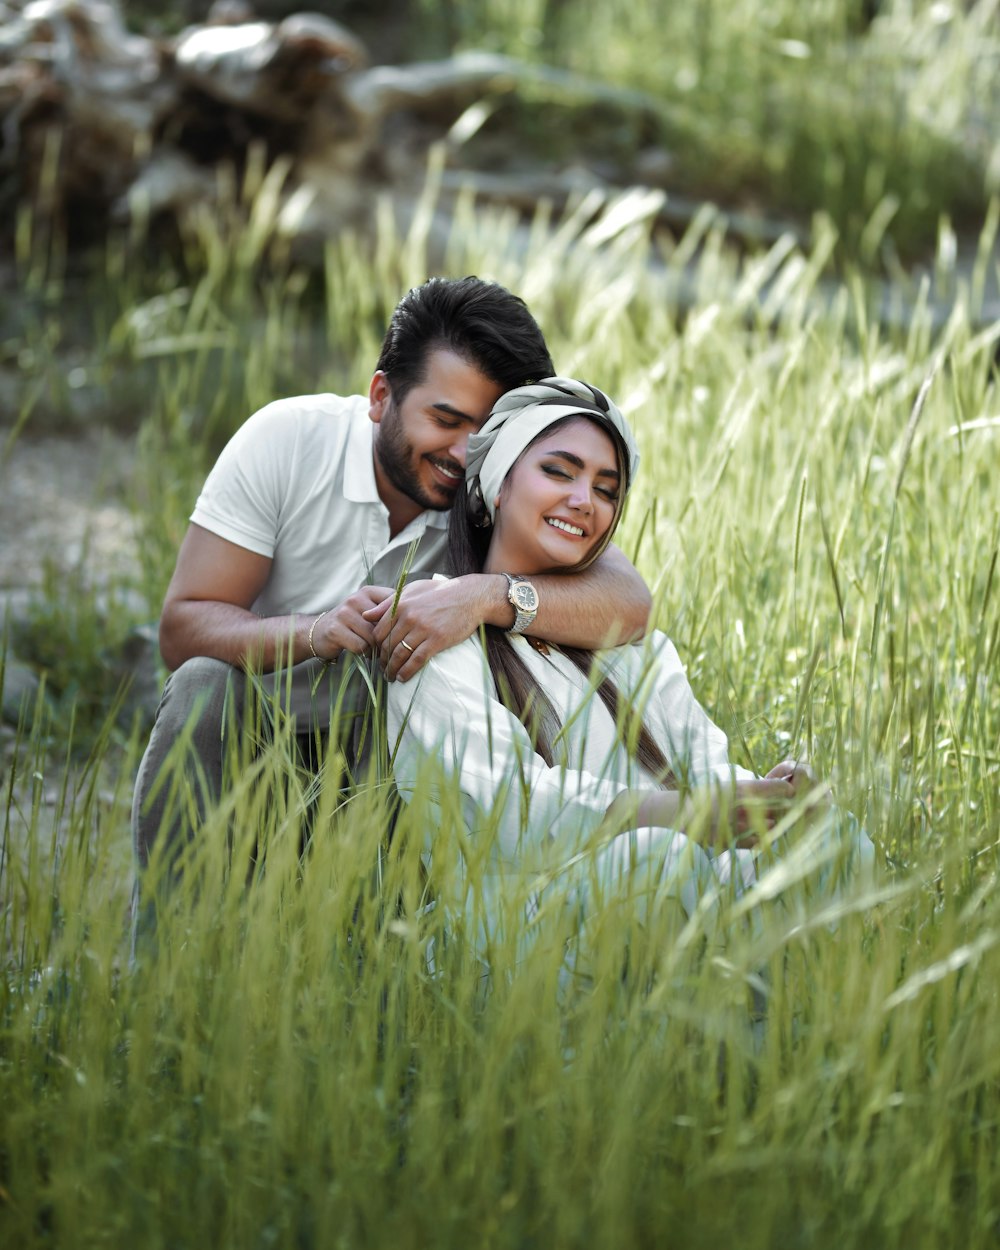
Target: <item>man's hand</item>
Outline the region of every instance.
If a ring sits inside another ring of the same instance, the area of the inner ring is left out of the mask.
[[[207,656],[260,672],[271,672],[277,667],[311,659],[310,632],[316,656],[334,662],[344,650],[360,654],[375,648],[372,624],[364,619],[364,612],[392,593],[389,587],[366,586],[318,617],[317,612],[260,617],[251,609],[270,576],[272,560],[223,539],[192,522],[185,537],[159,622],[162,657],[172,671],[193,656]]]
[[[371,625],[387,679],[405,681],[416,675],[432,656],[465,640],[487,619],[490,579],[478,574],[446,580],[422,580],[409,583],[402,591],[395,615],[391,611],[395,593],[389,592],[381,602],[364,612],[364,620]]]
[[[375,629],[375,639],[388,680],[410,680],[431,657],[471,636],[483,623],[509,631],[516,617],[508,597],[508,583],[500,573],[465,574],[448,580],[422,580],[409,583],[403,591],[394,617],[391,613],[393,594],[362,615]],[[593,566],[580,573],[562,571],[531,575],[541,603],[534,624],[526,632],[534,637],[578,647],[593,648],[633,641],[645,632],[650,606],[649,591],[624,554],[611,546]]]
[[[374,653],[377,648],[373,626],[366,617],[366,613],[386,601],[390,603],[393,592],[389,587],[365,586],[336,607],[329,610],[316,622],[312,637],[313,646],[318,658],[335,662],[345,650],[358,655]]]

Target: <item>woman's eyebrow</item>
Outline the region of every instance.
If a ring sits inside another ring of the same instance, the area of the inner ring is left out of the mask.
[[[553,450],[546,453],[546,454],[564,459],[582,471],[587,467],[584,461],[573,452],[562,450]],[[613,477],[616,481],[620,479],[620,474],[617,469],[605,468],[597,470],[597,476]]]

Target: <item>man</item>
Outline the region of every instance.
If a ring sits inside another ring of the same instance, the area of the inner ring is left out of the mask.
[[[393,613],[394,588],[407,559],[410,573],[426,578],[445,566],[447,511],[463,480],[466,443],[504,391],[555,373],[543,336],[522,300],[497,285],[471,277],[455,280],[433,279],[406,294],[393,313],[367,397],[303,396],[274,402],[250,417],[224,449],[198,499],[166,596],[160,623],[160,650],[171,671],[136,782],[132,831],[140,868],[145,867],[158,837],[175,849],[197,813],[221,794],[226,717],[243,706],[246,671],[270,676],[305,745],[329,724],[331,699],[344,700],[342,655],[379,653],[389,680],[408,680],[436,653],[465,640],[483,623],[521,630],[583,647],[627,640],[644,632],[650,601],[647,589],[627,559],[613,547],[589,570],[576,576],[552,575],[518,583],[516,573],[408,582]],[[183,733],[189,734],[196,765],[181,771],[188,794],[180,797],[159,780]]]

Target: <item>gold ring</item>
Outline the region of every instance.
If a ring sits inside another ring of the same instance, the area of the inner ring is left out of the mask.
[[[407,649],[407,651],[414,653],[414,649],[405,639],[400,641],[400,645]]]

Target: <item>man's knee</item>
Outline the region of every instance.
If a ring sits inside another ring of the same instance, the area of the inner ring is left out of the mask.
[[[145,864],[166,815],[168,824],[177,824],[181,818],[176,814],[169,819],[168,775],[188,778],[187,784],[205,792],[200,803],[217,796],[221,785],[223,731],[228,715],[238,719],[241,714],[245,681],[242,673],[224,662],[206,657],[194,657],[168,676],[147,747],[141,760],[135,786],[132,817],[134,841],[140,864]]]
[[[213,720],[220,718],[225,707],[232,706],[235,695],[237,708],[241,704],[245,678],[241,671],[222,661],[208,657],[193,657],[185,662],[168,676],[157,713],[158,723],[166,717],[175,720],[179,728],[185,724],[195,708],[201,709],[201,716]]]

